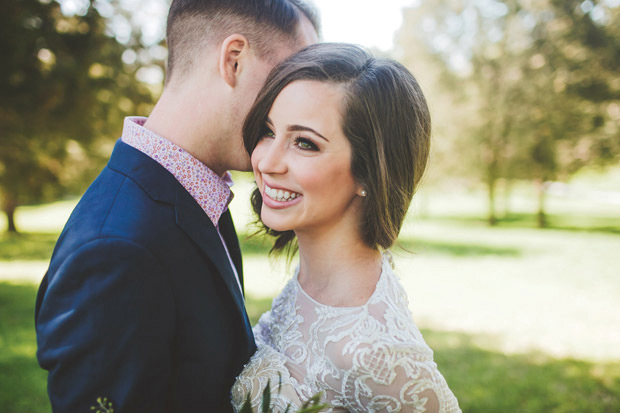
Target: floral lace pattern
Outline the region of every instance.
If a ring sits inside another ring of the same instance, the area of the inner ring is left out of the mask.
[[[330,307],[318,303],[303,291],[297,279],[298,271],[274,301],[271,310],[263,315],[253,330],[259,348],[239,377],[233,388],[233,404],[238,411],[246,397],[250,394],[255,409],[260,406],[260,394],[270,379],[272,389],[282,383],[280,394],[275,396],[274,411],[284,411],[288,404],[295,408],[318,392],[322,392],[324,401],[330,404],[330,412],[460,412],[457,401],[433,360],[433,352],[425,342],[410,313],[406,293],[392,269],[387,254],[383,258],[382,272],[373,294],[365,305],[357,307]]]

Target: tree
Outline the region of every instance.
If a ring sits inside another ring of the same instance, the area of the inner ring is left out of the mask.
[[[5,4],[0,19],[0,32],[4,41],[0,47],[3,63],[0,68],[0,199],[8,220],[8,230],[16,233],[14,214],[16,207],[25,203],[46,201],[71,191],[82,190],[85,181],[91,179],[93,170],[98,169],[111,141],[119,135],[121,119],[132,111],[147,112],[153,99],[149,89],[135,80],[123,63],[122,57],[125,47],[109,34],[105,21],[91,2],[82,15],[65,16],[58,2],[46,0],[22,0]]]
[[[522,73],[524,81],[520,93],[524,96],[519,100],[527,104],[520,109],[518,127],[515,131],[521,142],[522,150],[516,151],[512,163],[515,177],[534,180],[538,187],[539,198],[537,215],[540,228],[546,226],[545,201],[545,182],[558,179],[566,180],[577,171],[587,165],[605,166],[620,160],[620,134],[618,113],[614,118],[610,108],[616,107],[620,94],[616,71],[620,60],[620,31],[616,28],[619,24],[620,7],[610,7],[606,2],[554,1],[540,2],[520,8],[519,13],[532,26],[528,36],[531,46],[523,55]]]
[[[418,44],[426,45],[438,70],[435,81],[441,85],[434,88],[435,93],[452,95],[451,106],[442,107],[441,119],[434,125],[449,124],[449,133],[440,129],[440,141],[445,142],[442,160],[458,164],[457,173],[462,176],[475,175],[487,185],[489,198],[488,222],[493,226],[496,222],[495,202],[497,181],[508,175],[508,165],[506,161],[510,154],[515,118],[518,112],[515,106],[515,98],[520,87],[519,56],[521,45],[512,43],[506,34],[516,30],[506,6],[488,10],[488,5],[481,1],[436,0],[408,10],[405,15],[404,22],[399,38],[400,49],[405,56],[405,65],[410,59],[419,60],[419,53],[408,57],[409,44],[414,37]],[[453,161],[458,153],[458,162]]]
[[[556,179],[566,179],[584,165],[593,164],[605,165],[617,161],[620,154],[619,128],[620,108],[618,101],[620,90],[616,72],[620,62],[619,7],[607,1],[552,0],[537,2],[522,0],[433,0],[406,11],[403,28],[399,39],[400,49],[406,56],[412,37],[419,44],[425,44],[448,87],[442,92],[460,96],[453,102],[461,102],[455,109],[465,113],[460,115],[460,132],[441,137],[453,142],[449,145],[459,156],[459,161],[486,183],[489,196],[489,224],[495,224],[495,188],[499,179],[528,179],[538,183],[540,196],[538,216],[540,227],[545,225],[544,200],[544,182]]]

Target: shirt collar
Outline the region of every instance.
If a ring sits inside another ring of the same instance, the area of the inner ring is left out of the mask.
[[[172,174],[196,201],[209,217],[216,227],[221,216],[226,210],[233,196],[230,187],[233,183],[232,178],[228,171],[221,178],[203,163],[177,145],[147,129],[143,126],[147,118],[143,117],[125,117],[123,133],[121,138],[123,142],[142,152],[157,162]]]

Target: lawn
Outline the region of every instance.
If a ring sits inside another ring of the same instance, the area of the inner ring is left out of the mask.
[[[516,190],[510,200],[510,211],[495,229],[484,225],[484,202],[479,193],[444,189],[422,193],[403,229],[399,245],[393,249],[397,271],[409,294],[412,312],[428,343],[434,349],[437,362],[465,412],[620,412],[620,267],[617,256],[620,249],[620,206],[596,202],[586,197],[573,198],[551,197],[548,202],[550,229],[536,230],[532,206],[536,204],[527,188]],[[21,208],[17,222],[26,233],[16,237],[0,235],[0,404],[2,412],[49,412],[45,393],[45,373],[38,368],[34,356],[36,350],[33,326],[33,311],[36,286],[44,271],[59,230],[75,202],[66,201],[53,204]],[[246,237],[251,216],[245,204],[251,185],[246,179],[234,186],[236,196],[231,207],[241,234],[248,298],[248,311],[254,321],[270,306],[270,299],[286,281],[286,264],[265,258],[269,245],[261,239]]]

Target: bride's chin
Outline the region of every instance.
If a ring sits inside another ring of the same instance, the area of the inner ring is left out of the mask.
[[[270,225],[263,221],[263,222],[269,229],[280,232],[284,232],[290,230],[291,230],[291,228],[281,225]]]
[[[284,232],[293,229],[286,225],[283,225],[281,221],[280,220],[272,219],[272,217],[264,216],[267,214],[262,214],[261,219],[262,223],[267,227],[272,230],[280,232]]]

